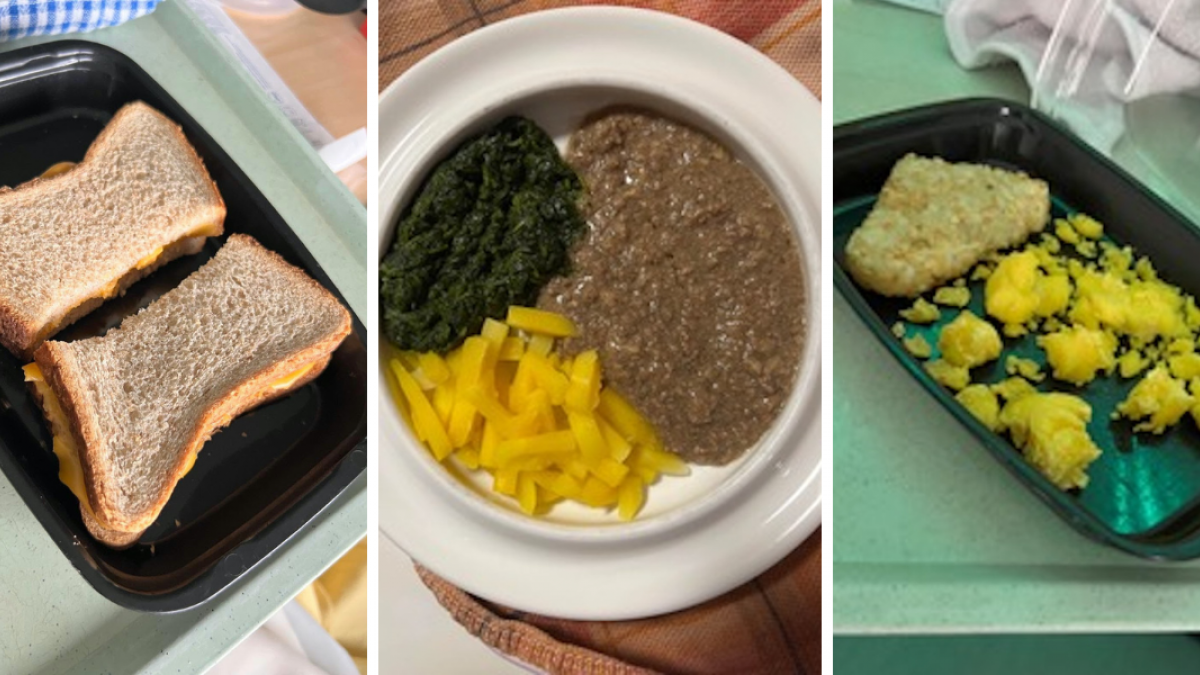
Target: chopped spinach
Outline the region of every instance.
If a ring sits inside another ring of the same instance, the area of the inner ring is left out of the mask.
[[[468,141],[434,169],[399,222],[392,247],[380,266],[384,334],[400,349],[446,353],[480,330],[486,317],[503,318],[510,305],[533,305],[541,288],[553,277],[568,272],[570,248],[585,226],[577,205],[583,187],[575,173],[561,158],[551,138],[534,123],[522,117],[509,117],[487,132]]]

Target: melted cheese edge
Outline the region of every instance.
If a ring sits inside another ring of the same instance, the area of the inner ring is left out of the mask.
[[[76,166],[76,162],[65,161],[63,162],[59,162],[51,166],[40,175],[40,178],[46,179],[68,172]]]
[[[277,380],[270,385],[272,390],[278,390],[287,388],[293,385],[299,379],[309,372],[314,367],[315,363],[310,363]]]
[[[70,308],[66,314],[69,314],[88,301],[98,298],[108,300],[115,296],[121,279],[115,279],[106,285],[96,294],[79,302]],[[45,179],[60,175],[73,169],[78,164],[69,161],[65,161],[54,164],[42,173],[40,178]],[[176,242],[195,237],[202,236],[210,237],[219,235],[218,227],[211,224],[204,224],[187,234]],[[157,261],[166,248],[161,246],[138,261],[132,271],[139,271],[151,266]],[[55,323],[49,329],[49,333],[56,332],[59,326]]]
[[[84,507],[94,516],[87,495],[82,468],[79,458],[78,447],[74,436],[71,432],[68,419],[59,399],[51,387],[46,382],[39,366],[34,362],[23,367],[26,382],[32,383],[42,399],[42,408],[50,424],[53,437],[53,451],[59,461],[59,480],[70,489]]]
[[[122,278],[112,280],[101,288],[99,292],[81,300],[72,306],[62,316],[68,316],[80,306],[95,299],[109,300],[116,296]],[[179,239],[175,243],[188,239],[201,236],[209,237],[218,235],[218,228],[210,223],[197,228]],[[157,261],[164,251],[166,247],[158,247],[155,251],[140,259],[131,271],[139,271],[152,265]],[[44,332],[45,336],[53,335],[60,327],[59,322],[53,322]]]

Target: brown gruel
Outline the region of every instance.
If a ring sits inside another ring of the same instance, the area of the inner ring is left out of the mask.
[[[584,181],[588,195],[583,208],[590,227],[572,255],[572,275],[552,281],[542,292],[538,306],[572,317],[582,334],[564,345],[568,353],[594,348],[600,350],[607,384],[626,396],[657,427],[668,449],[697,464],[724,465],[743,455],[771,427],[793,387],[804,339],[806,293],[797,238],[767,186],[714,139],[689,127],[643,110],[613,109],[588,120],[572,137],[566,158]]]

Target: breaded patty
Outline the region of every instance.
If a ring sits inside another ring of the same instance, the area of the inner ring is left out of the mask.
[[[846,263],[851,276],[862,286],[886,296],[914,297],[967,272],[974,264],[992,252],[1020,243],[1031,234],[1042,230],[1049,219],[1050,200],[1047,183],[1024,174],[982,165],[955,163],[908,154],[894,166],[872,211],[851,237],[846,248]]]

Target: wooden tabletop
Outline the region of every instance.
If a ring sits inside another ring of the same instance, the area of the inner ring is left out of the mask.
[[[296,9],[284,15],[264,17],[227,9],[230,16],[317,120],[336,138],[367,126],[367,44],[359,29],[366,16],[360,12],[337,16],[320,14],[297,5]],[[367,198],[367,172],[365,159],[339,173],[339,177],[364,204]]]

